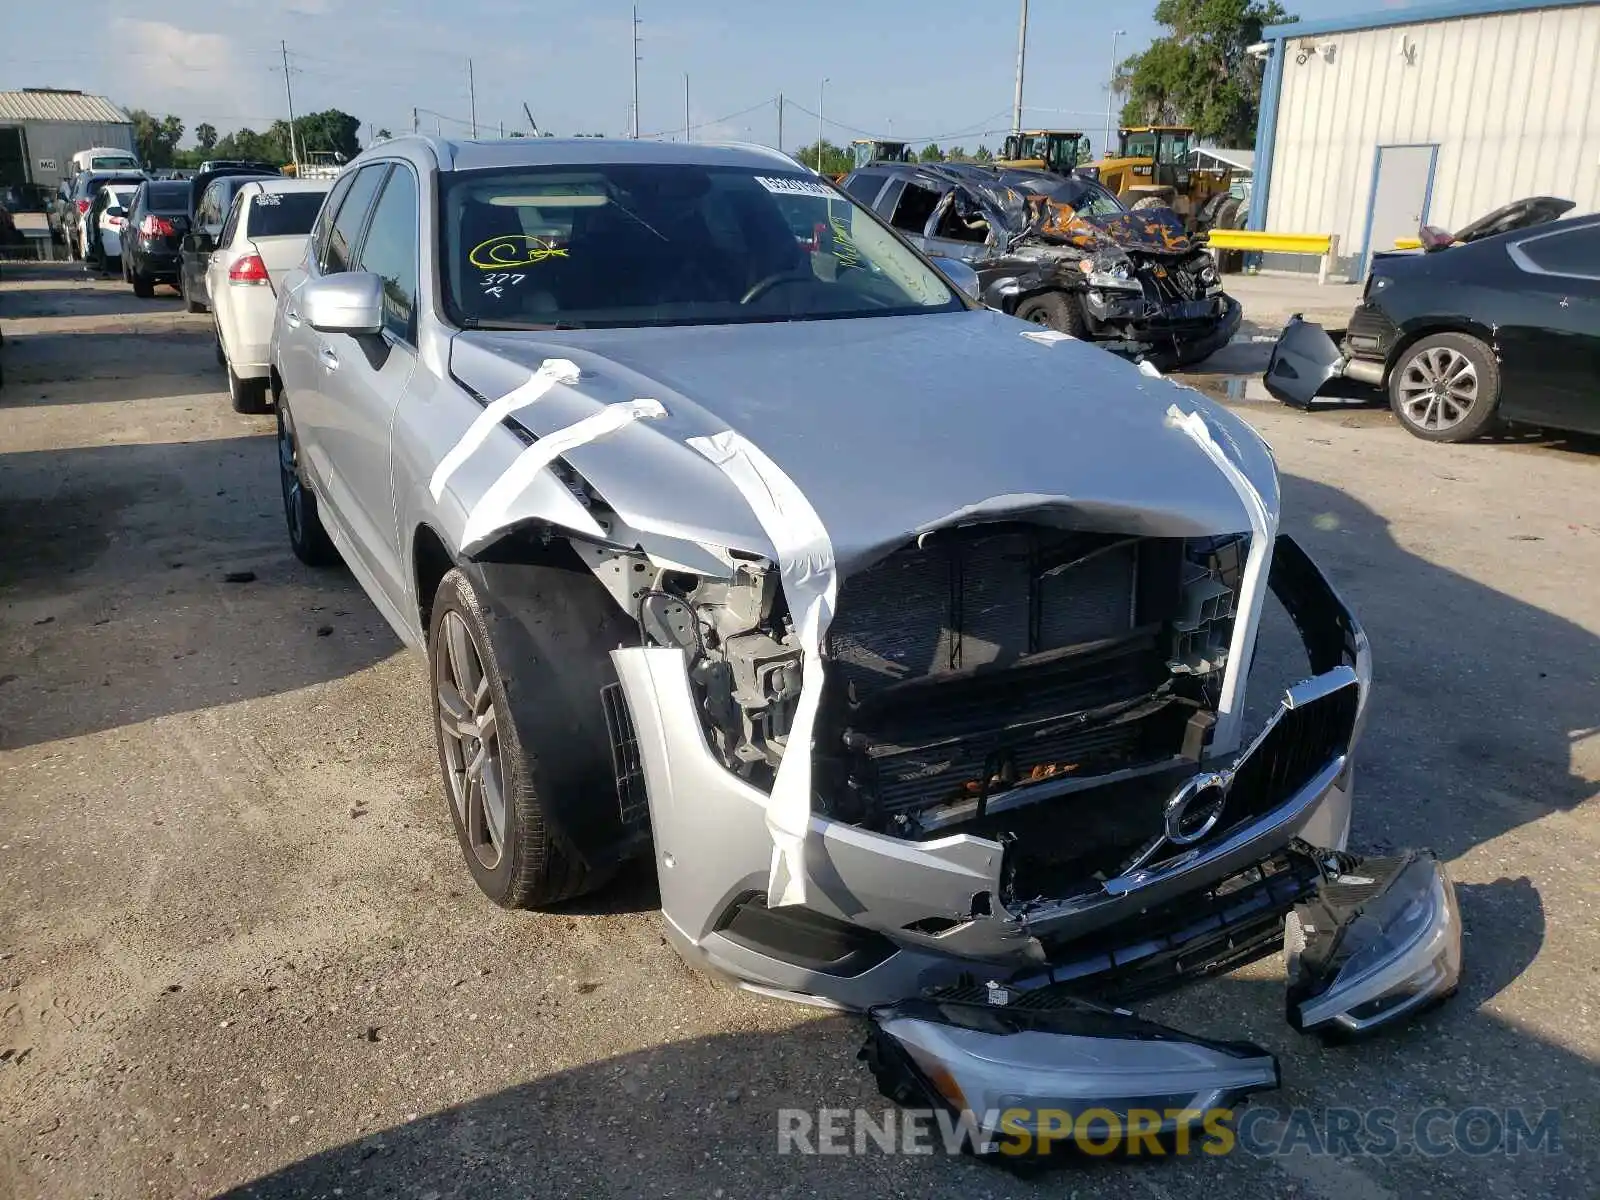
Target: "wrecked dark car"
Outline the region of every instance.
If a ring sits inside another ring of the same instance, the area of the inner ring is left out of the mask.
[[[1240,326],[1241,306],[1226,294],[1211,254],[1189,238],[1176,214],[1160,208],[1132,212],[1092,179],[1021,170],[998,171],[974,165],[877,165],[847,175],[841,185],[928,254],[967,263],[977,272],[983,301],[989,306],[1166,371],[1196,364],[1227,344]]]
[[[1355,758],[1373,678],[1368,643],[1355,617],[1301,548],[1278,530],[1280,494],[1271,452],[1243,421],[1197,393],[1061,334],[977,305],[846,193],[773,150],[591,139],[461,143],[403,136],[361,154],[331,191],[302,265],[282,281],[272,354],[280,472],[290,546],[307,563],[345,562],[402,639],[425,656],[443,790],[469,872],[488,897],[507,907],[548,905],[601,886],[628,859],[654,863],[668,939],[690,963],[754,991],[863,1014],[871,1029],[867,1058],[890,1096],[978,1112],[1077,1101],[1123,1109],[1137,1099],[1197,1110],[1276,1082],[1269,1052],[1155,1028],[1116,1005],[1275,951],[1290,931],[1289,1021],[1309,1032],[1374,1030],[1451,992],[1459,972],[1460,928],[1449,878],[1427,854],[1365,859],[1348,850]],[[1279,603],[1305,644],[1304,678],[1247,719],[1244,694],[1263,614]]]
[[[1421,250],[1376,255],[1361,298],[1339,343],[1316,324],[1292,318],[1274,347],[1264,376],[1267,389],[1285,403],[1309,408],[1335,380],[1346,380],[1383,389],[1400,424],[1422,440],[1465,442],[1508,422],[1559,430],[1600,433],[1600,402],[1593,384],[1600,367],[1600,215],[1558,220],[1573,202],[1541,197],[1502,209],[1452,236],[1423,228]],[[1342,388],[1326,398],[1330,403],[1367,402],[1359,389]]]

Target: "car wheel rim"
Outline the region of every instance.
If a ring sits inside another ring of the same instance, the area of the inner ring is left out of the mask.
[[[1028,314],[1025,319],[1038,326],[1049,328],[1050,324],[1047,313],[1043,308],[1031,310]]]
[[[303,486],[298,469],[296,448],[290,428],[280,413],[278,424],[278,438],[280,462],[280,478],[287,524],[291,538],[297,545],[303,541]]]
[[[438,718],[448,787],[470,851],[485,869],[494,870],[502,860],[508,833],[508,816],[498,737],[498,722],[487,674],[475,639],[463,618],[453,611],[446,613],[438,631],[442,644],[436,656],[435,679]]]
[[[1407,420],[1416,427],[1430,431],[1442,431],[1458,425],[1467,418],[1479,400],[1479,381],[1475,366],[1466,355],[1447,347],[1432,347],[1413,357],[1403,368],[1399,385],[1400,407]]]

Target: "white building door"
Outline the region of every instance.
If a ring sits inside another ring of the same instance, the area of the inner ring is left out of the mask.
[[[1369,208],[1363,260],[1363,274],[1374,253],[1393,249],[1396,238],[1415,238],[1427,217],[1438,145],[1396,145],[1379,147]]]

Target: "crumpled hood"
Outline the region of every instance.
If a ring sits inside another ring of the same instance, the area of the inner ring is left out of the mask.
[[[771,544],[748,504],[720,469],[685,443],[732,429],[756,445],[797,484],[827,529],[841,575],[849,575],[926,530],[967,518],[1019,515],[1069,526],[1161,536],[1195,536],[1248,530],[1251,523],[1235,489],[1191,437],[1168,422],[1169,406],[1200,411],[1273,511],[1278,504],[1275,472],[1267,448],[1244,423],[1190,389],[1150,376],[1110,354],[988,310],[904,317],[647,329],[458,334],[452,344],[451,370],[464,383],[491,400],[523,384],[549,358],[569,359],[582,371],[576,385],[560,385],[512,417],[537,437],[549,436],[611,404],[639,399],[659,400],[667,416],[633,422],[604,439],[576,447],[562,457],[635,528],[706,545],[771,554]]]
[[[1164,255],[1186,254],[1195,248],[1180,218],[1169,208],[1155,208],[1096,215],[1087,214],[1043,194],[1037,194],[1029,199],[1035,211],[1032,226],[1035,234],[1044,242],[1070,245],[1089,252],[1115,247],[1128,251]]]

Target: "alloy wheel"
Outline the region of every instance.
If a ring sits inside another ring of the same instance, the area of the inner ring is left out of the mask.
[[[1433,346],[1412,358],[1403,368],[1399,384],[1399,405],[1410,422],[1422,430],[1442,431],[1460,424],[1471,412],[1479,399],[1479,381],[1476,368],[1466,355],[1447,346]]]
[[[490,871],[499,866],[508,840],[508,810],[501,759],[497,717],[482,654],[466,621],[456,611],[447,611],[437,632],[442,644],[435,656],[435,687],[447,785],[468,845],[482,867]]]
[[[303,482],[298,469],[297,451],[292,431],[280,408],[278,415],[278,443],[281,487],[287,523],[291,538],[297,545],[305,539]]]

